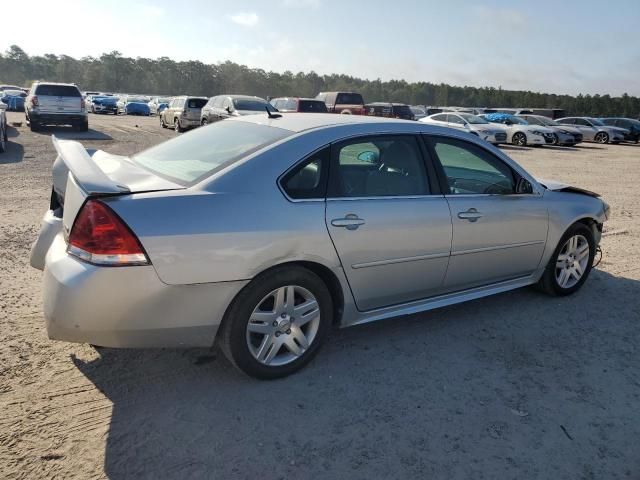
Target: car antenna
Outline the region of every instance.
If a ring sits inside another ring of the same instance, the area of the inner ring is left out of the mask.
[[[265,105],[266,112],[267,110],[268,118],[278,118],[282,117],[282,115],[278,113],[274,113],[270,112],[269,108],[266,106]]]

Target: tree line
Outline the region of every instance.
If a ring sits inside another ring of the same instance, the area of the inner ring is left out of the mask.
[[[366,102],[380,101],[399,102],[414,105],[504,107],[561,108],[571,115],[640,117],[640,98],[625,94],[620,97],[605,95],[561,95],[487,87],[456,86],[426,82],[409,83],[403,80],[367,80],[341,74],[321,75],[314,72],[275,72],[252,68],[229,61],[216,64],[206,64],[199,61],[175,61],[165,56],[155,59],[126,57],[116,50],[97,57],[85,57],[78,59],[65,55],[46,54],[42,56],[30,56],[18,46],[14,45],[0,55],[0,82],[28,86],[35,80],[74,82],[83,90],[166,95],[185,94],[211,96],[223,93],[248,94],[264,97],[287,96],[314,97],[319,91],[356,91],[362,94]]]

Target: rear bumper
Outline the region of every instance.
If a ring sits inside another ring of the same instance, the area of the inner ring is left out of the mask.
[[[28,114],[30,121],[35,121],[39,123],[46,124],[61,125],[87,122],[87,114],[47,113],[43,113],[31,111]]]
[[[54,239],[46,255],[43,286],[44,310],[47,332],[50,339],[112,347],[209,347],[213,345],[218,328],[228,305],[247,281],[183,285],[167,285],[159,279],[153,266],[115,267],[99,267],[81,261],[66,253],[66,242],[60,232]]]

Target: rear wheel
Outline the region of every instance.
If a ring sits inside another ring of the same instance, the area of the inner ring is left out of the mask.
[[[204,126],[205,126],[209,123],[208,122],[207,118],[203,118],[201,121],[201,125]]]
[[[180,122],[179,118],[175,118],[174,121],[174,128],[175,132],[180,133],[184,131],[184,130],[181,125]]]
[[[275,269],[257,277],[240,292],[225,315],[220,335],[220,345],[227,358],[238,368],[248,375],[262,379],[273,379],[290,375],[305,366],[317,353],[328,334],[332,321],[333,306],[331,296],[324,282],[309,270],[299,267],[284,267]]]
[[[527,142],[527,139],[525,134],[521,132],[517,132],[513,135],[512,140],[512,144],[518,146],[526,146]]]
[[[592,268],[593,260],[595,256],[596,246],[592,231],[589,227],[581,223],[576,223],[568,229],[561,239],[540,280],[539,285],[543,291],[552,295],[563,296],[576,292],[585,282]]]
[[[167,126],[165,122],[164,121],[163,115],[160,115],[160,124],[162,128],[167,128]]]
[[[605,132],[598,132],[595,136],[594,140],[598,143],[603,144],[607,144],[609,141],[609,135]]]

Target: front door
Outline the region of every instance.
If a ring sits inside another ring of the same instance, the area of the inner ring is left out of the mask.
[[[530,275],[538,268],[546,242],[548,223],[548,214],[541,195],[534,193],[516,193],[516,186],[519,178],[517,172],[495,155],[475,144],[461,140],[443,137],[428,137],[433,152],[440,164],[445,177],[443,189],[449,188],[446,197],[451,211],[453,230],[451,256],[444,286],[447,291],[456,291]]]
[[[326,224],[338,254],[358,308],[363,311],[425,298],[441,292],[451,247],[451,220],[448,206],[444,196],[436,193],[430,184],[422,148],[417,137],[410,135],[393,135],[351,139],[333,146],[330,179],[326,205]]]

